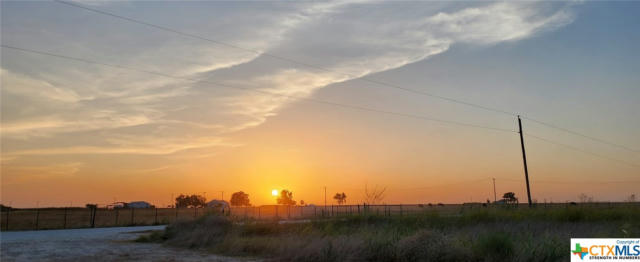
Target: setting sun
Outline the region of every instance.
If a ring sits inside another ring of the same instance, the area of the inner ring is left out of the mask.
[[[274,189],[273,189],[271,193],[273,196],[277,196],[278,194],[278,190]]]

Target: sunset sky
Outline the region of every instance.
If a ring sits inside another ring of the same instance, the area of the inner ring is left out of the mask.
[[[533,199],[539,201],[575,201],[581,192],[603,201],[621,201],[633,194],[640,194],[640,30],[640,3],[628,2],[451,2],[372,2],[364,1],[308,2],[76,2],[81,5],[158,25],[213,41],[177,34],[56,2],[1,2],[1,41],[4,45],[166,74],[174,78],[3,48],[1,52],[1,203],[19,207],[77,205],[143,200],[162,206],[170,204],[172,194],[205,192],[209,200],[241,190],[248,193],[253,204],[275,204],[272,190],[290,189],[295,200],[322,205],[325,185],[330,203],[335,192],[346,192],[348,204],[362,202],[364,187],[387,187],[385,203],[454,203],[493,200],[492,178],[496,178],[497,195],[513,190],[523,203],[526,199],[521,149],[515,116],[404,90],[409,89],[521,115],[626,148],[598,142],[523,118],[525,138]],[[487,129],[428,120],[419,117],[439,119],[498,129]],[[537,137],[565,145],[552,144]]]

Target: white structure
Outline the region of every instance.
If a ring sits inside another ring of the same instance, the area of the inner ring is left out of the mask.
[[[150,208],[153,206],[149,203],[144,201],[135,201],[133,202],[127,203],[127,205],[125,205],[129,208]]]
[[[229,208],[229,204],[227,201],[221,200],[215,200],[215,199],[210,201],[206,204],[207,208],[214,208],[219,210],[223,213],[225,209]]]

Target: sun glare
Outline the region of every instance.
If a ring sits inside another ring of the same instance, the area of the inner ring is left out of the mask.
[[[273,189],[271,193],[272,193],[273,196],[277,196],[278,194],[278,190],[274,189]]]

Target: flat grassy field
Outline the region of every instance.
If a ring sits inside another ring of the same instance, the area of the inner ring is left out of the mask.
[[[349,215],[332,218],[282,222],[274,221],[270,222],[250,220],[234,221],[222,216],[207,216],[191,221],[183,221],[172,224],[164,231],[142,237],[138,241],[164,242],[168,245],[189,248],[205,249],[211,252],[224,255],[261,257],[285,261],[568,261],[570,257],[570,238],[605,237],[613,238],[640,237],[640,208],[630,205],[610,207],[589,207],[573,206],[553,208],[521,208],[490,207],[479,209],[463,210],[456,214],[443,215],[437,212],[428,212],[388,216],[372,214]]]

